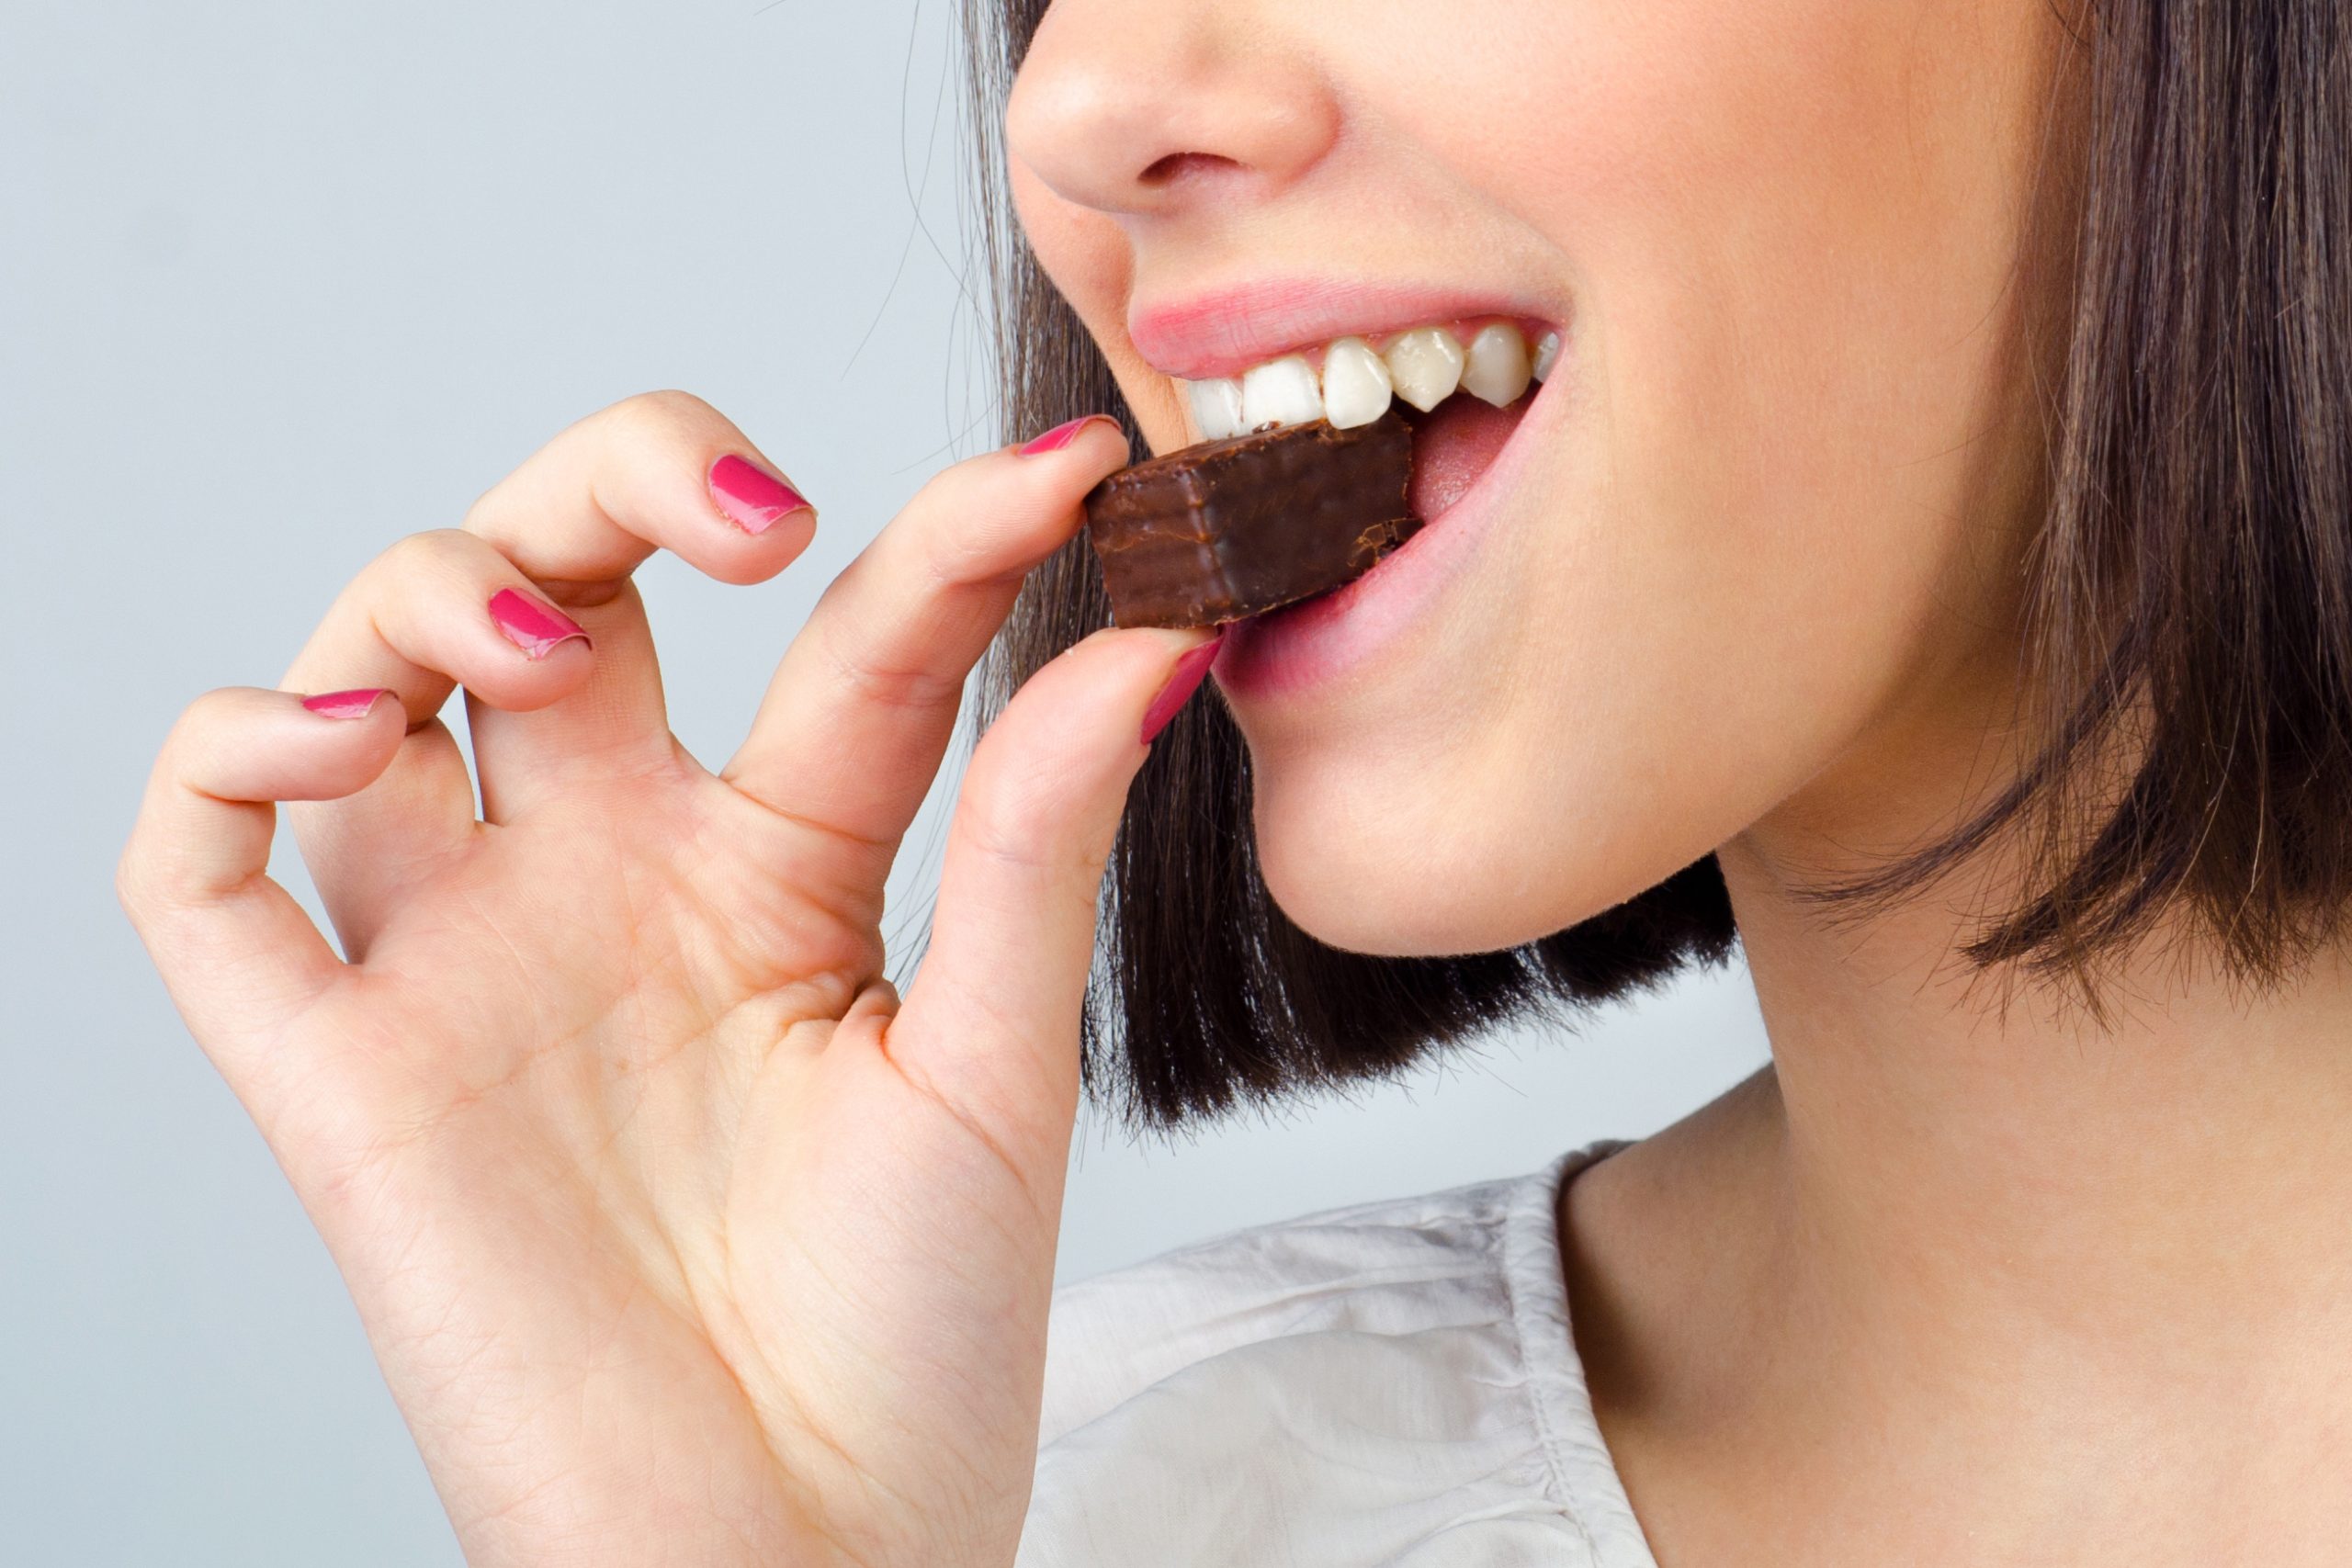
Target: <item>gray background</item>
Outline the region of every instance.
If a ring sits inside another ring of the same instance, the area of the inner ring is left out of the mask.
[[[9,894],[0,918],[0,1560],[28,1564],[455,1563],[456,1549],[329,1263],[258,1139],[179,1024],[112,899],[109,874],[152,753],[177,709],[209,685],[273,682],[337,586],[391,537],[455,522],[472,498],[571,420],[639,389],[682,386],[725,409],[826,507],[813,554],[776,584],[729,590],[662,559],[646,570],[679,732],[700,755],[723,756],[816,590],[946,456],[988,438],[956,265],[959,164],[945,5],[804,0],[424,0],[399,6],[0,0],[0,502],[8,542],[0,788]],[[1060,1270],[1070,1279],[1246,1223],[1530,1168],[1591,1136],[1646,1134],[1758,1066],[1765,1043],[1742,976],[1699,977],[1565,1039],[1514,1036],[1407,1085],[1144,1149],[1090,1122],[1080,1139]],[[899,908],[921,912],[929,862],[911,853],[893,886]]]

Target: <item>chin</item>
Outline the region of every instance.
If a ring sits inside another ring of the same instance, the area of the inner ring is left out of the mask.
[[[1554,935],[1635,898],[1716,849],[1753,803],[1719,785],[1721,800],[1625,790],[1615,773],[1552,773],[1534,780],[1527,764],[1490,754],[1412,756],[1390,748],[1362,749],[1329,735],[1252,748],[1252,829],[1261,874],[1272,901],[1307,935],[1340,950],[1387,958],[1457,956],[1510,950]]]
[[[1525,854],[1506,854],[1457,823],[1431,819],[1440,814],[1397,809],[1396,801],[1413,796],[1372,786],[1375,799],[1342,800],[1323,790],[1295,787],[1261,773],[1253,798],[1253,828],[1261,872],[1274,903],[1307,934],[1333,948],[1376,956],[1445,956],[1495,951],[1533,941],[1618,900],[1598,891],[1581,911],[1576,867],[1553,874]]]

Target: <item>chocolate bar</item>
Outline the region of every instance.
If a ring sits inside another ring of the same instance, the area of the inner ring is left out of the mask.
[[[1238,619],[1342,585],[1361,575],[1420,525],[1406,506],[1413,448],[1410,427],[1393,410],[1370,424],[1341,431],[1323,420],[1197,445],[1112,474],[1085,498],[1089,536],[1099,558],[1118,626],[1202,626]]]

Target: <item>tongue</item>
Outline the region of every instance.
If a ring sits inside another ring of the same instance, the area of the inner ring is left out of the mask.
[[[1473,396],[1457,395],[1415,419],[1414,462],[1408,500],[1412,514],[1426,522],[1440,516],[1467,491],[1497,457],[1532,399],[1526,398],[1499,410]]]

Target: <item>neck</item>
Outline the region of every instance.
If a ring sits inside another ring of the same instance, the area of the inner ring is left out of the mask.
[[[1954,909],[1924,900],[1859,927],[1825,920],[1754,844],[1741,842],[1723,857],[1774,1054],[1774,1094],[1766,1096],[1773,1264],[1801,1320],[1834,1322],[1923,1381],[1981,1380],[1988,1346],[2063,1398],[2068,1379],[2140,1375],[2152,1399],[2176,1397],[2185,1358],[2217,1389],[2272,1376],[2311,1379],[2315,1344],[2352,1345],[2352,966],[2331,953],[2288,988],[2260,995],[2179,958],[2191,949],[2161,936],[2101,987],[2108,1016],[2098,1023],[2070,997],[1975,970],[1958,952],[1968,928]],[[2352,1382],[2352,1355],[2326,1371]]]
[[[2352,967],[2334,954],[2290,989],[2259,997],[2154,957],[2116,974],[2103,1025],[2046,993],[2003,990],[1957,955],[1967,927],[1920,904],[1860,926],[1825,921],[1749,837],[1724,850],[1722,861],[1773,1048],[1773,1067],[1568,1187],[1562,1223],[1578,1348],[1613,1458],[1666,1561],[1734,1561],[1769,1539],[1780,1562],[1888,1561],[2214,1562],[2261,1538],[2267,1562],[2338,1562],[2348,1495],[2340,1461],[2352,1376]]]

